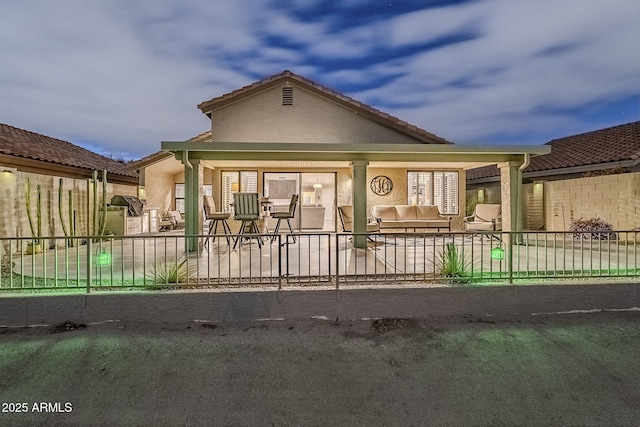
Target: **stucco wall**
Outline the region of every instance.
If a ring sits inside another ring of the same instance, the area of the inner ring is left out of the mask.
[[[282,87],[272,88],[240,102],[229,105],[212,113],[212,128],[214,140],[219,141],[325,143],[371,143],[376,142],[387,143],[416,143],[415,139],[363,117],[349,109],[294,85],[293,96],[294,106],[282,106]]]
[[[0,207],[0,237],[32,237],[26,209],[26,183],[28,178],[30,182],[31,192],[31,210],[33,221],[37,221],[36,209],[37,191],[37,186],[40,185],[41,195],[41,206],[42,236],[64,236],[59,210],[59,177],[20,172],[10,173],[0,172],[0,193],[3,197]],[[75,213],[76,235],[81,236],[91,234],[88,225],[91,221],[87,213],[92,211],[92,198],[93,190],[87,186],[90,180],[80,179],[63,178],[62,199],[62,215],[67,225],[69,224],[69,191],[72,190],[73,204],[73,209]],[[108,203],[114,194],[137,196],[137,186],[132,186],[109,183],[107,174],[107,193],[106,198]],[[100,201],[102,193],[102,183],[98,182],[98,196]],[[3,251],[7,250],[9,243],[3,242]]]
[[[145,169],[145,196],[147,203],[146,207],[152,209],[158,209],[159,214],[173,209],[174,201],[174,184],[177,182],[183,182],[185,180],[179,181],[174,172],[167,172],[167,162],[177,162],[177,160],[171,158],[150,166]]]

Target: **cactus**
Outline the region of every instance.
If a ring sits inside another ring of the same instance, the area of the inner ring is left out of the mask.
[[[41,188],[39,183],[36,188],[37,193],[36,198],[36,209],[37,221],[35,225],[34,223],[31,211],[31,189],[30,182],[29,178],[26,178],[26,188],[25,201],[27,213],[29,224],[33,239],[33,243],[36,245],[40,244],[42,236],[42,229],[41,206]]]
[[[106,218],[107,204],[106,200],[107,186],[107,170],[102,170],[102,186],[101,205],[99,210],[98,207],[98,189],[97,185],[98,179],[98,171],[94,169],[93,174],[92,190],[93,188],[93,200],[92,233],[95,238],[104,235],[106,227]]]
[[[69,189],[69,229],[67,229],[65,221],[63,214],[63,178],[60,178],[59,181],[58,204],[58,208],[62,227],[66,240],[68,246],[73,248],[73,238],[75,235],[75,230],[73,218],[73,204],[72,191]]]
[[[93,204],[92,217],[91,234],[95,236],[97,231],[96,226],[98,212],[97,211],[97,170],[94,170],[92,176],[92,184]]]
[[[107,201],[106,203],[107,183],[107,171],[103,169],[102,176],[102,203],[100,220],[99,225],[99,234],[100,236],[104,235],[106,227]]]

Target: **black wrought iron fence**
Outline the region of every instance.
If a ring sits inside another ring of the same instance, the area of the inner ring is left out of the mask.
[[[0,290],[77,290],[84,293],[97,289],[125,288],[129,289],[190,288],[229,286],[269,286],[279,288],[290,286],[333,286],[384,284],[404,284],[412,282],[443,284],[511,283],[519,279],[538,279],[618,277],[640,277],[638,231],[614,231],[603,236],[569,232],[473,233],[379,233],[363,235],[348,233],[299,233],[295,234],[187,236],[200,242],[196,251],[186,251],[185,235],[165,233],[154,235],[114,236],[109,238],[77,237],[71,239],[63,237],[42,238],[39,249],[26,238],[1,239]]]

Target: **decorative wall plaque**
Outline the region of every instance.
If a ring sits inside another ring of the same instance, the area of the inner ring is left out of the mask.
[[[393,188],[393,184],[390,178],[386,176],[377,176],[371,180],[370,187],[373,192],[377,195],[385,195],[391,192],[392,188]]]

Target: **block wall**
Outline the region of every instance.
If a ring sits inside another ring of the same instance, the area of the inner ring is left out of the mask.
[[[630,230],[640,228],[640,173],[628,173],[622,174],[554,181],[545,183],[546,196],[545,213],[548,219],[547,230],[560,231],[569,229],[571,219],[599,217],[608,222],[617,230]]]
[[[28,178],[31,190],[31,213],[34,224],[37,220],[37,186],[40,185],[42,237],[64,237],[59,209],[59,177],[20,172],[0,172],[0,192],[2,199],[0,205],[0,238],[32,237],[26,206],[26,187]],[[68,228],[69,224],[69,191],[72,192],[75,227],[77,236],[83,236],[91,234],[90,226],[92,219],[90,214],[93,210],[93,191],[88,179],[81,179],[63,178],[62,195],[62,216]],[[137,196],[137,186],[124,185],[108,183],[106,198],[108,203],[114,194]],[[9,245],[8,241],[2,241],[2,256],[8,251]],[[98,182],[98,205],[102,194],[102,183]],[[107,183],[109,178],[107,174]]]

